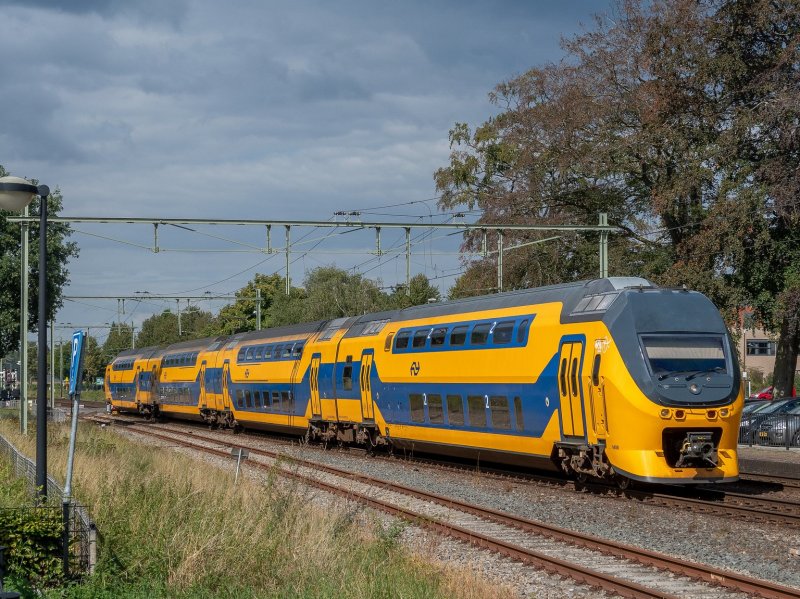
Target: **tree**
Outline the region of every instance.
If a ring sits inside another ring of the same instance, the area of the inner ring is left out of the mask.
[[[351,274],[344,270],[333,266],[315,268],[306,275],[303,289],[293,289],[290,296],[277,295],[269,309],[267,315],[270,326],[276,326],[359,315],[391,309],[392,301],[388,294],[382,291],[377,283],[358,274]]]
[[[441,298],[441,294],[438,288],[432,285],[425,274],[420,273],[411,278],[408,294],[404,285],[397,287],[391,297],[393,306],[400,309],[412,306],[427,304],[432,300],[438,302]]]
[[[133,329],[132,325],[113,322],[108,335],[102,346],[102,354],[108,363],[122,351],[132,347],[133,339]]]
[[[177,314],[167,310],[158,315],[154,315],[142,322],[142,328],[136,338],[136,347],[168,345],[179,341],[205,337],[214,335],[214,316],[209,312],[203,311],[195,306],[191,306],[185,310],[181,312],[180,335]]]
[[[623,229],[609,247],[613,274],[638,274],[668,285],[686,283],[708,294],[730,320],[744,302],[755,306],[761,319],[780,334],[775,386],[785,390],[796,361],[800,329],[798,193],[800,189],[800,90],[798,52],[800,29],[798,3],[761,0],[657,0],[653,2],[630,0],[619,3],[614,20],[598,17],[594,29],[563,42],[565,60],[536,68],[497,87],[490,97],[503,111],[474,130],[460,123],[451,130],[451,163],[434,174],[443,209],[479,208],[482,223],[591,223],[599,211],[609,212],[609,222]],[[505,280],[511,288],[596,276],[593,235],[564,235],[552,242],[526,246],[505,254]],[[450,295],[495,287],[494,257],[470,264]],[[536,235],[506,234],[506,248],[535,240]],[[483,244],[479,232],[465,236],[464,248],[476,251]]]
[[[7,222],[6,218],[13,214],[0,210],[0,280],[4,281],[4,287],[0,297],[0,356],[19,348],[20,290],[20,266],[21,262],[20,225]],[[67,224],[48,222],[47,270],[47,301],[46,312],[48,322],[62,305],[62,290],[69,281],[67,264],[71,258],[79,256],[76,243],[67,241],[71,231]],[[30,251],[29,262],[29,328],[34,329],[38,319],[38,280],[39,228],[38,223],[29,226]],[[47,198],[49,216],[56,216],[62,207],[62,195],[57,189]],[[30,214],[39,215],[39,197],[30,204]],[[9,174],[0,164],[0,178]]]
[[[256,289],[260,290],[262,305],[261,309],[262,319],[262,326],[275,326],[269,319],[267,314],[270,307],[276,299],[285,296],[285,283],[283,278],[276,274],[270,275],[256,274],[253,280],[236,292],[236,302],[222,308],[217,317],[214,330],[215,334],[227,335],[247,331],[256,330]]]

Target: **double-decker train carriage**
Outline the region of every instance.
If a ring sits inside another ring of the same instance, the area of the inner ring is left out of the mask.
[[[486,461],[560,470],[574,476],[675,483],[730,481],[738,476],[736,441],[743,396],[735,351],[719,312],[705,296],[692,291],[659,288],[640,278],[609,278],[419,306],[407,309],[179,343],[166,347],[122,352],[107,369],[109,401],[115,408],[204,420],[210,424],[292,432],[314,439],[476,458]]]

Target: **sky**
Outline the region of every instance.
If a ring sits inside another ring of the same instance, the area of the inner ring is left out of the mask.
[[[592,25],[593,14],[610,10],[608,1],[494,0],[450,0],[389,2],[381,0],[210,1],[206,0],[0,0],[4,30],[0,40],[0,163],[13,175],[32,178],[62,191],[65,216],[336,221],[335,211],[360,211],[363,221],[446,222],[454,216],[437,211],[433,172],[449,162],[448,132],[456,122],[479,125],[498,110],[487,96],[497,84],[561,57],[560,41]],[[159,253],[152,252],[153,228],[149,225],[75,225],[72,239],[80,245],[80,256],[69,264],[70,280],[64,296],[131,295],[138,291],[170,295],[230,294],[259,273],[283,272],[285,257],[257,252],[265,243],[264,229],[236,227],[159,228]],[[293,230],[291,280],[298,286],[308,270],[329,264],[358,271],[388,287],[405,281],[405,253],[378,257],[365,253],[375,248],[375,231],[308,229]],[[459,271],[458,236],[415,230],[411,275],[424,272],[446,291]],[[83,328],[118,320],[120,305],[116,300],[66,299],[56,324]],[[176,302],[128,301],[122,319],[138,327],[147,316],[176,306]],[[383,231],[382,246],[390,249],[404,242],[402,231]],[[215,312],[224,302],[203,301],[196,305]],[[271,245],[282,249],[285,233],[276,230]]]

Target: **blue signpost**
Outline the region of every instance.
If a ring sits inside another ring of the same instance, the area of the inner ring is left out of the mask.
[[[71,350],[71,359],[69,375],[69,395],[72,401],[72,411],[71,430],[66,479],[64,493],[62,500],[63,526],[63,536],[62,540],[63,550],[63,562],[64,574],[68,575],[69,569],[70,515],[71,491],[71,483],[77,432],[77,427],[81,385],[84,348],[84,343],[86,336],[85,331],[75,331],[72,337]]]

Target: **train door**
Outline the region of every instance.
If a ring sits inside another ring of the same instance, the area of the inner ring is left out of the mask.
[[[594,356],[592,364],[592,370],[589,379],[589,389],[593,429],[598,439],[605,439],[607,432],[607,426],[603,380],[600,373],[602,353],[596,350]]]
[[[371,350],[367,350],[362,354],[360,372],[360,384],[362,420],[374,420],[374,407],[371,389],[371,372],[373,360],[373,354]]]
[[[580,374],[583,350],[583,341],[568,342],[562,342],[559,361],[559,379],[560,407],[562,430],[565,437],[584,437],[582,389]]]
[[[317,418],[321,417],[322,413],[321,403],[319,389],[319,373],[321,358],[321,354],[317,353],[312,356],[310,368],[309,382],[311,407],[312,416]]]
[[[201,364],[199,375],[200,392],[199,403],[201,408],[207,408],[207,397],[206,374],[206,361],[204,360]]]
[[[222,370],[222,406],[223,410],[231,411],[231,407],[229,387],[229,361],[225,360]]]

